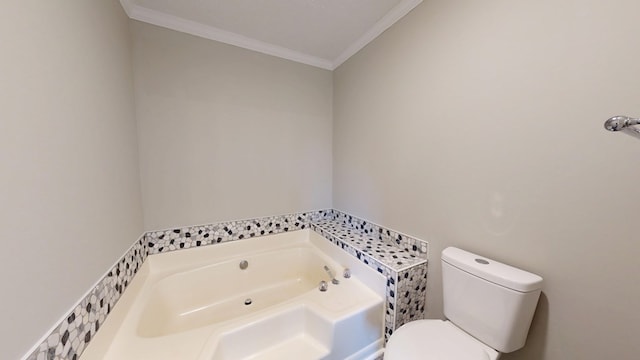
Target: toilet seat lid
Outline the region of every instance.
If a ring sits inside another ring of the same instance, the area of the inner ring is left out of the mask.
[[[493,360],[498,358],[499,353],[466,333],[448,321],[436,320],[418,320],[403,325],[393,334],[386,345],[384,360]]]

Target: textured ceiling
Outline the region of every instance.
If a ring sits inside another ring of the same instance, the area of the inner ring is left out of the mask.
[[[195,35],[315,66],[332,70],[350,57],[420,3],[423,0],[120,0],[123,6],[131,18]]]

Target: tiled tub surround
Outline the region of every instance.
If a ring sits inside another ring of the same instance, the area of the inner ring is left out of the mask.
[[[202,246],[288,231],[308,228],[310,221],[324,217],[327,211],[317,211],[313,212],[299,213],[245,220],[222,222],[216,224],[176,228],[162,231],[148,232],[141,236],[116,264],[88,293],[33,351],[24,358],[29,360],[78,359],[124,292],[148,255],[198,246]]]
[[[194,247],[203,246],[302,229],[311,228],[387,278],[386,296],[385,339],[399,326],[411,320],[423,318],[426,294],[427,254],[427,243],[336,210],[321,210],[317,211],[236,221],[147,232],[138,240],[116,264],[33,351],[24,358],[29,360],[62,359],[78,359],[107,317],[143,263],[149,255]]]
[[[407,322],[423,318],[424,314],[426,298],[427,262],[428,244],[424,241],[380,226],[336,210],[328,210],[324,216],[311,224],[312,229],[377,271],[387,277],[385,329],[385,340],[389,337],[395,329]]]
[[[229,360],[250,358],[271,359],[364,359],[381,352],[384,342],[381,326],[384,314],[384,292],[386,278],[309,229],[305,229],[182,251],[167,252],[149,257],[101,330],[82,355],[84,360],[162,360],[185,359]],[[339,284],[329,284],[326,293],[318,290],[319,281],[329,280],[323,266],[327,266],[337,274],[342,274],[344,268],[350,268],[353,275],[350,279],[340,278]],[[244,269],[238,266],[244,259],[249,265]],[[251,305],[246,305],[245,299],[251,299]]]

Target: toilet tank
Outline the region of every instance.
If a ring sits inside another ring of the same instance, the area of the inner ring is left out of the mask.
[[[524,346],[540,293],[543,279],[539,276],[457,248],[448,247],[442,253],[443,299],[445,317],[460,328],[489,346],[503,353],[512,352]]]

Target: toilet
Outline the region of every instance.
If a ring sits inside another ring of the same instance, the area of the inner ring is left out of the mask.
[[[447,320],[418,320],[404,324],[391,335],[385,349],[384,360],[491,360],[498,359],[501,353],[510,353],[524,346],[531,322],[541,291],[543,279],[539,276],[477,255],[458,248],[450,247],[444,250],[441,255],[444,314]]]

